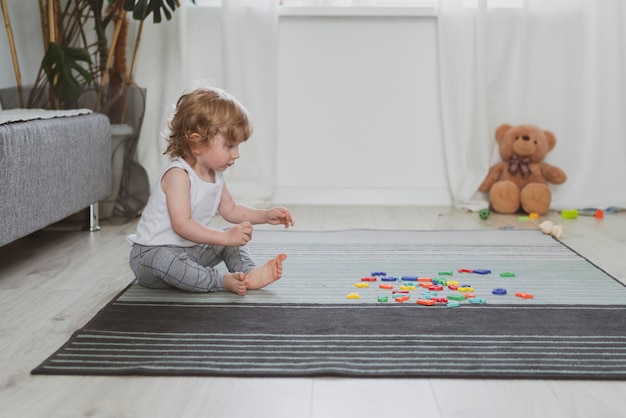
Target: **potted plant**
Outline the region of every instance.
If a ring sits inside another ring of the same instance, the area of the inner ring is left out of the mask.
[[[135,84],[134,75],[144,22],[151,15],[154,23],[161,23],[164,16],[168,21],[179,6],[178,0],[39,0],[39,7],[44,45],[47,45],[36,80],[32,86],[23,88],[5,0],[1,0],[17,84],[14,94],[19,98],[12,101],[21,107],[57,109],[88,108],[107,115],[112,123],[112,148],[113,188],[111,196],[100,204],[101,217],[105,218],[111,215],[116,202],[123,212],[141,210],[142,203],[133,201],[131,207],[123,207],[129,203],[119,201],[128,198],[131,177],[141,175],[147,180],[146,172],[133,160],[142,124],[146,91]],[[138,22],[134,37],[130,36],[130,17]],[[127,52],[130,45],[133,53]],[[126,62],[130,56],[130,67]]]
[[[89,90],[94,90],[99,100],[94,103],[94,110],[107,112],[119,98],[107,96],[106,89],[110,87],[132,85],[144,21],[152,14],[154,23],[161,23],[163,14],[168,21],[179,5],[178,0],[47,0],[40,0],[40,13],[43,41],[47,48],[41,63],[41,68],[28,97],[27,107],[42,107],[58,109],[75,108],[81,104],[78,100]],[[138,21],[139,25],[134,38],[131,65],[127,66],[127,50],[129,43],[129,16]],[[15,63],[17,59],[13,45],[11,49]],[[19,66],[14,64],[15,69],[19,73]],[[2,0],[4,10],[6,0]],[[8,39],[12,43],[12,35]],[[18,88],[20,81],[18,76]]]

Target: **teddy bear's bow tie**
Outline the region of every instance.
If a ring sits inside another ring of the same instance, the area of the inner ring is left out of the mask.
[[[531,174],[529,166],[531,159],[530,157],[525,157],[521,158],[516,155],[512,155],[509,160],[509,172],[514,176],[519,170],[522,178],[527,178]]]

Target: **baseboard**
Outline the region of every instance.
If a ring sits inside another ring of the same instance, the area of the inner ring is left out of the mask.
[[[272,201],[277,204],[308,205],[317,205],[321,204],[334,205],[411,205],[434,206],[452,206],[452,199],[447,188],[338,188],[304,187],[277,187]]]

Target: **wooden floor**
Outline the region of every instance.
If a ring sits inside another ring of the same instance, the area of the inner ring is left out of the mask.
[[[113,225],[102,222],[103,229],[95,233],[82,232],[67,224],[45,229],[38,238],[29,237],[0,248],[0,417],[18,418],[41,417],[255,417],[289,418],[308,417],[322,418],[341,417],[479,417],[483,418],[548,417],[626,417],[626,381],[490,380],[430,379],[256,378],[185,378],[31,376],[30,371],[66,341],[73,331],[82,326],[133,279],[127,264],[129,249],[124,237],[134,230],[135,224]],[[425,230],[503,228],[538,228],[538,221],[520,221],[517,216],[492,215],[484,221],[476,214],[438,207],[387,207],[303,206],[291,207],[298,229],[307,230],[367,228],[372,229],[408,229]],[[626,211],[597,220],[592,217],[564,220],[555,212],[546,216],[564,227],[563,242],[626,284]]]

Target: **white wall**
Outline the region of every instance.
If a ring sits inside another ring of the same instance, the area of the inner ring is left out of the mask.
[[[34,1],[7,1],[13,35],[15,41],[23,84],[34,83],[44,51],[40,24],[38,3]],[[16,81],[4,21],[0,30],[0,88],[16,86]]]
[[[398,204],[450,204],[444,162],[440,125],[436,49],[436,21],[434,17],[290,17],[281,17],[278,74],[279,135],[276,201],[281,203]]]
[[[289,204],[403,204],[446,205],[451,204],[447,183],[440,124],[436,48],[436,19],[432,17],[319,17],[281,16],[280,22],[278,80],[278,145],[276,203]],[[24,84],[33,83],[43,50],[36,2],[10,2],[10,12],[18,49]],[[6,35],[3,29],[0,36],[0,88],[14,86],[15,82]],[[160,135],[157,128],[144,127],[141,135]],[[163,96],[149,91],[150,98]],[[163,107],[170,103],[152,106]]]

